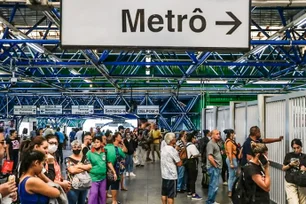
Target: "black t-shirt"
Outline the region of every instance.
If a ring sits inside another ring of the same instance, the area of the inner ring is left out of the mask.
[[[291,153],[287,153],[284,160],[283,165],[288,165],[292,160],[297,159],[299,160],[300,164],[301,167],[302,165],[306,166],[306,155],[301,153],[302,154],[296,154],[293,152],[289,152]],[[288,183],[293,183],[294,179],[293,177],[294,177],[293,173],[299,170],[299,167],[292,167],[286,171],[286,173],[285,178]]]
[[[242,155],[243,153],[241,163],[243,165],[247,164],[248,160],[247,162],[247,155],[252,155],[252,151],[251,144],[252,141],[258,143],[263,143],[262,139],[257,140],[253,141],[255,140],[252,140],[249,136],[244,143],[243,146]]]
[[[8,137],[6,140],[6,144],[9,145],[9,153],[11,161],[13,158],[14,157],[18,156],[18,154],[20,146],[19,140],[16,138],[17,139],[12,139]]]
[[[258,204],[266,204],[270,202],[270,200],[269,193],[265,191],[260,187],[253,181],[252,176],[258,174],[265,177],[265,173],[261,166],[262,165],[258,165],[251,162],[249,162],[249,164],[245,166],[243,170],[245,177],[245,184],[250,188],[246,190],[248,193],[252,191],[254,191],[254,186],[256,186],[255,193],[255,203]]]

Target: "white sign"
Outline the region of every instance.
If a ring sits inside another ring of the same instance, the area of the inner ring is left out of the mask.
[[[126,106],[104,106],[104,114],[114,115],[119,114],[126,114]]]
[[[23,105],[25,106],[14,106],[14,115],[35,115],[36,113],[36,111],[37,107],[35,106],[27,105]]]
[[[76,47],[80,46],[87,47],[124,47],[169,48],[179,49],[193,48],[197,49],[204,48],[213,50],[217,48],[222,49],[250,49],[250,0],[194,0],[190,1],[182,0],[117,0],[115,3],[108,0],[90,0],[90,4],[85,0],[62,0],[61,20],[62,24],[61,31],[61,42],[63,47]],[[81,11],[83,15],[74,15]],[[82,27],[87,29],[79,29]]]
[[[86,115],[93,114],[94,112],[94,107],[89,105],[82,105],[78,106],[72,106],[72,114]]]
[[[60,105],[48,105],[44,106],[40,106],[40,114],[43,115],[57,115],[57,114],[61,115],[62,113],[62,106]]]
[[[159,106],[149,105],[151,106],[143,106],[139,105],[138,107],[137,105],[137,114],[140,115],[158,115],[159,113]]]

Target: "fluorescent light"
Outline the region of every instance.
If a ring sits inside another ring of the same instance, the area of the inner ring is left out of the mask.
[[[10,73],[3,71],[0,70],[0,75],[6,75],[10,74]]]
[[[33,83],[35,82],[29,79],[24,79],[21,81],[29,83]]]
[[[146,70],[146,75],[150,75],[150,68],[147,67]]]
[[[302,26],[306,23],[306,19],[303,19],[301,20],[297,23],[296,24],[297,27],[301,27]]]
[[[83,80],[87,83],[91,83],[93,82],[89,79],[85,79]]]
[[[226,81],[221,81],[223,80],[217,81],[197,81],[187,80],[186,83],[189,84],[202,84],[200,83],[207,84],[225,84],[228,82]]]
[[[254,84],[287,84],[291,82],[289,81],[258,81],[256,82],[252,83]]]
[[[74,75],[80,75],[80,73],[74,69],[69,69],[70,73]]]
[[[145,59],[145,63],[146,62],[150,63],[151,61],[151,56],[149,55],[147,55]],[[150,68],[150,65],[146,65],[147,68]]]

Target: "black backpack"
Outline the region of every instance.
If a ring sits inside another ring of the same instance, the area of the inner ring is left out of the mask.
[[[240,175],[236,179],[234,182],[232,189],[232,197],[231,197],[233,204],[238,204],[255,203],[255,197],[256,189],[256,185],[251,186],[251,187],[246,185],[245,179],[245,175],[244,170],[245,166],[243,167],[242,167]],[[248,163],[246,166],[249,165]]]

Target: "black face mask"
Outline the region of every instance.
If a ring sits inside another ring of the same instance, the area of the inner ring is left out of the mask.
[[[268,161],[264,155],[262,154],[260,154],[259,159],[262,165],[265,166],[268,162]]]
[[[75,155],[79,155],[81,151],[82,150],[73,150],[73,152]]]

